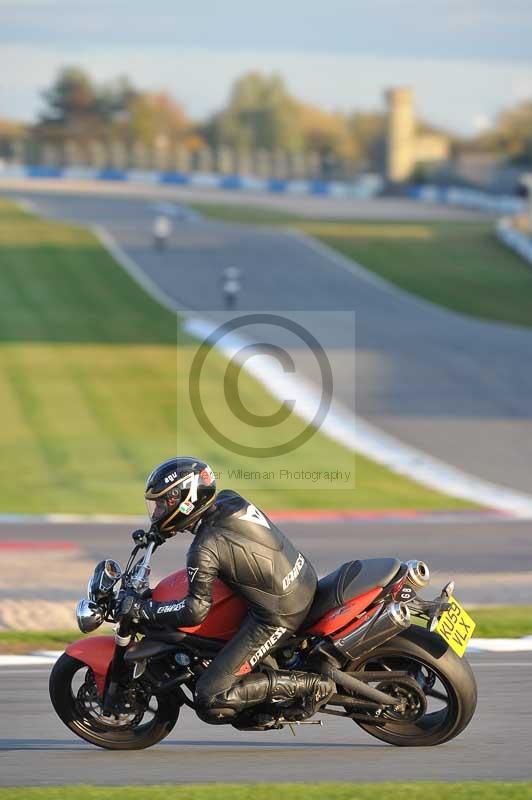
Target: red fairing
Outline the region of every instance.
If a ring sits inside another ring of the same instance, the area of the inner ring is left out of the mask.
[[[308,629],[308,633],[327,635],[331,635],[338,631],[344,627],[365,610],[382,591],[378,586],[362,595],[351,600],[339,607],[334,608],[329,611],[319,620],[314,625]]]
[[[103,694],[108,670],[114,654],[115,644],[113,636],[98,636],[82,639],[68,645],[65,652],[72,657],[84,663],[92,669],[98,690],[102,696]]]
[[[235,594],[219,579],[215,579],[213,589],[213,602],[207,618],[198,626],[179,629],[185,632],[192,633],[209,638],[215,638],[223,640],[230,640],[238,630],[247,611],[247,606],[243,600]],[[186,568],[170,575],[159,583],[154,589],[152,594],[154,601],[174,601],[184,598],[188,592],[188,577]]]

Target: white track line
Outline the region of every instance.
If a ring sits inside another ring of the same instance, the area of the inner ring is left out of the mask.
[[[532,637],[529,636],[521,638],[513,639],[507,638],[492,639],[472,638],[470,644],[471,652],[492,652],[496,653],[515,652],[532,652]]]
[[[0,667],[7,666],[14,666],[47,665],[54,664],[61,653],[56,654],[58,655],[50,656],[39,656],[31,654],[27,655],[0,655]]]
[[[527,667],[527,668],[532,666],[532,662],[526,661],[516,661],[512,662],[508,661],[486,661],[482,662],[478,661],[469,661],[471,667],[475,668],[480,667],[493,667],[497,668],[502,667],[506,668]]]
[[[300,516],[283,517],[281,513],[269,510],[269,516],[287,526],[292,524],[321,525],[347,525],[351,526],[364,525],[428,525],[490,525],[504,523],[519,523],[526,519],[532,519],[532,515],[526,516],[487,510],[471,511],[466,509],[462,512],[429,512],[416,514],[410,517],[399,515],[395,516],[386,514],[367,517],[344,517],[324,519],[317,513],[315,518],[309,518],[305,509]],[[83,514],[70,514],[53,513],[39,515],[17,514],[0,514],[0,525],[32,525],[36,524],[65,525],[89,524],[94,525],[125,525],[139,527],[147,524],[147,518],[141,515]]]
[[[103,525],[120,524],[141,526],[146,524],[146,516],[137,515],[103,514],[73,514],[52,513],[48,514],[35,515],[27,514],[0,514],[0,524],[36,524],[43,523],[56,525],[63,524],[99,524]]]
[[[50,675],[50,669],[38,668],[27,670],[21,671],[21,669],[16,670],[8,668],[3,668],[0,664],[0,675],[2,676],[15,675],[20,677],[22,675],[28,675],[43,674]],[[26,664],[21,666],[27,666]]]
[[[468,654],[475,655],[482,653],[509,653],[532,652],[532,636],[520,638],[496,639],[488,639],[472,638],[469,645]],[[31,666],[52,665],[61,656],[63,651],[46,651],[38,653],[23,655],[0,655],[0,674],[5,674],[3,667],[20,666]],[[489,662],[476,662],[475,666],[482,664],[484,666]],[[495,662],[490,662],[490,666]],[[501,662],[506,666],[506,662]]]

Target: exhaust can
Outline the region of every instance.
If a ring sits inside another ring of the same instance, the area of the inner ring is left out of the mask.
[[[344,636],[334,641],[334,646],[346,657],[353,659],[380,646],[401,631],[409,627],[411,623],[409,607],[403,603],[393,602],[387,606],[378,614],[374,616],[358,628]]]

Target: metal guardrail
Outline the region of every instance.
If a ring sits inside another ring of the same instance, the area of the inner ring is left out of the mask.
[[[510,195],[494,195],[478,190],[454,186],[442,187],[431,185],[412,186],[408,193],[411,198],[420,202],[441,204],[504,214],[513,214],[522,213],[526,207],[526,201],[521,198]]]
[[[510,216],[523,213],[527,208],[527,201],[518,197],[507,195],[492,195],[478,190],[456,187],[441,187],[426,185],[410,187],[409,196],[417,201],[427,203],[439,203],[473,209],[482,210],[505,214],[496,222],[496,235],[500,242],[510,248],[526,261],[532,265],[532,239],[519,231],[512,223]]]
[[[505,245],[513,250],[527,262],[532,265],[532,238],[525,235],[516,229],[511,220],[507,217],[503,217],[497,221],[496,228],[496,234],[498,239]]]

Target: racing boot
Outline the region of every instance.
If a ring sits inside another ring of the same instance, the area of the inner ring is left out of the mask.
[[[313,673],[267,669],[262,672],[245,676],[230,688],[213,697],[204,696],[198,691],[195,698],[197,715],[205,721],[214,724],[222,724],[232,721],[237,714],[247,708],[264,704],[290,703],[301,698],[308,716],[328,701],[336,689],[335,683],[329,678]]]
[[[270,682],[270,688],[267,700],[274,703],[286,702],[299,698],[306,699],[310,705],[309,710],[316,710],[327,702],[336,690],[336,685],[331,679],[321,675],[296,671],[273,671],[268,671]]]
[[[231,694],[236,688],[240,701],[249,706],[257,704],[283,704],[283,710],[277,708],[277,714],[260,713],[255,715],[252,708],[240,715],[232,722],[233,726],[241,730],[259,730],[280,729],[288,719],[300,720],[311,716],[325,704],[336,691],[336,685],[332,680],[321,675],[310,673],[268,669],[255,675],[253,682],[250,675],[227,693]],[[292,707],[292,701],[302,699],[302,708]]]

